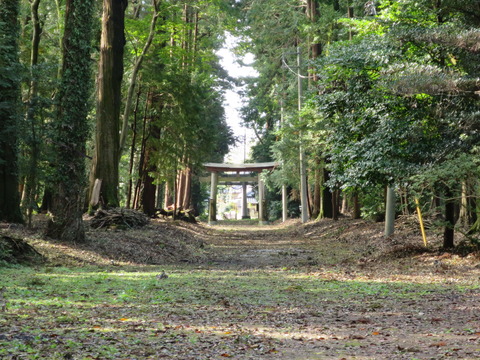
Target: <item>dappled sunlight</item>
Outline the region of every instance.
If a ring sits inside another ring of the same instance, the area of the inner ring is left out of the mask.
[[[453,358],[474,359],[480,356],[479,271],[474,258],[464,258],[451,254],[438,255],[431,252],[381,259],[385,247],[377,225],[369,228],[363,221],[350,222],[314,221],[301,226],[274,225],[271,232],[267,227],[220,228],[176,224],[189,239],[195,235],[195,241],[205,241],[206,256],[200,261],[190,263],[178,262],[159,266],[111,261],[101,267],[97,261],[91,265],[72,268],[51,266],[0,270],[5,283],[6,312],[1,327],[0,345],[9,344],[12,353],[64,354],[105,359],[210,359],[231,357],[244,360],[271,359],[381,359],[386,352],[394,358],[438,358],[449,356]],[[102,236],[120,237],[124,240],[140,236],[132,244],[149,242],[148,238],[171,227],[162,227],[140,232],[101,232]],[[59,245],[62,249],[77,252],[75,256],[95,256],[95,250],[80,251],[73,246]],[[164,246],[159,237],[157,242],[151,242],[149,246]]]
[[[37,348],[47,347],[41,339],[55,339],[62,350],[68,340],[73,353],[89,354],[82,337],[89,336],[99,346],[113,346],[103,358],[132,357],[148,348],[149,356],[155,357],[163,353],[172,358],[184,359],[194,357],[197,350],[221,358],[223,353],[241,359],[293,359],[315,359],[314,353],[322,359],[337,358],[340,353],[349,358],[375,358],[375,352],[387,351],[391,354],[413,354],[434,357],[449,351],[455,356],[467,359],[479,355],[480,340],[478,287],[451,283],[416,283],[375,279],[334,278],[339,273],[248,269],[181,269],[170,265],[161,268],[89,269],[78,270],[50,269],[46,272],[34,272],[30,269],[1,270],[8,279],[11,272],[17,274],[7,282],[7,319],[18,324],[13,328],[5,328],[4,337],[21,343],[20,333],[30,337]],[[155,277],[163,270],[169,275],[166,279]]]

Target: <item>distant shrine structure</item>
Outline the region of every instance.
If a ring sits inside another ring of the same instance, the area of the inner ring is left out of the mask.
[[[258,219],[260,225],[267,224],[265,196],[265,185],[260,175],[263,170],[272,170],[279,164],[275,162],[268,162],[266,163],[235,164],[213,163],[204,163],[205,169],[211,173],[210,179],[211,187],[209,202],[208,219],[209,224],[216,224],[217,218],[217,187],[219,183],[231,185],[242,185],[242,219],[250,218],[247,209],[247,184],[258,182]],[[251,174],[256,172],[256,175]]]

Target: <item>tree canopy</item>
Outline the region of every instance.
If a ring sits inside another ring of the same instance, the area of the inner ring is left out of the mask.
[[[431,211],[442,213],[446,228],[453,228],[459,215],[473,232],[480,227],[477,214],[480,68],[480,5],[474,0],[367,1],[321,0],[158,0],[113,4],[111,0],[91,4],[91,12],[83,14],[74,1],[19,1],[14,16],[2,9],[0,60],[9,63],[2,73],[2,90],[10,96],[2,98],[2,121],[11,121],[1,130],[12,135],[3,136],[0,173],[14,176],[1,182],[21,189],[7,205],[11,211],[20,204],[27,219],[36,210],[54,211],[56,203],[74,201],[76,209],[116,206],[140,208],[152,216],[159,207],[193,208],[199,211],[206,190],[198,182],[203,162],[220,161],[236,139],[226,122],[223,95],[229,85],[243,83],[248,101],[242,109],[243,124],[255,130],[258,141],[252,152],[252,161],[278,161],[282,164],[269,180],[271,200],[277,197],[275,188],[288,185],[291,201],[299,200],[300,182],[299,148],[305,153],[309,217],[338,217],[342,200],[344,213],[352,210],[355,216],[382,218],[385,207],[383,189],[388,186],[405,195],[396,212],[412,212],[414,198],[432,202]],[[233,79],[220,65],[216,51],[221,48],[227,31],[239,39],[237,54],[253,53],[258,77]],[[462,210],[452,217],[446,209],[460,203]],[[60,183],[76,192],[71,196],[57,190]],[[14,212],[1,209],[0,215],[5,221]],[[10,25],[11,18],[21,24],[21,31]],[[90,169],[90,191],[84,186]]]

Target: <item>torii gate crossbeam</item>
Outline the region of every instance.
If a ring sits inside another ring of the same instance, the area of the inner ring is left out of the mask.
[[[259,174],[264,170],[272,170],[279,164],[275,162],[269,162],[267,163],[235,164],[213,163],[205,163],[204,166],[211,174],[211,187],[209,203],[208,222],[210,224],[216,224],[216,219],[217,207],[216,209],[217,188],[219,180],[219,173],[232,172],[237,173],[238,180],[245,179],[241,181],[243,190],[243,206],[242,213],[246,214],[244,209],[246,209],[246,181],[251,180],[251,176],[248,174],[239,174],[244,173],[256,172],[259,190],[259,224],[263,225],[267,223],[266,219],[265,194],[264,184]],[[221,180],[226,181],[225,177]]]

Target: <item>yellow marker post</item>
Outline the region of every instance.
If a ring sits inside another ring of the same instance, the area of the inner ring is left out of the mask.
[[[427,245],[427,239],[426,237],[424,225],[422,215],[418,198],[415,198],[415,200],[416,208],[419,220],[422,236],[425,248]]]

